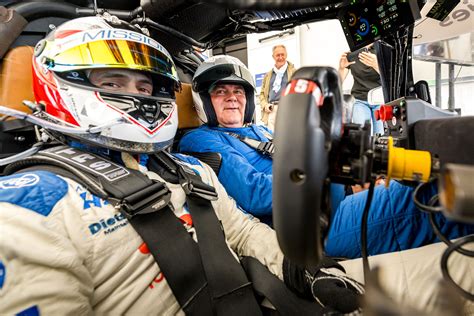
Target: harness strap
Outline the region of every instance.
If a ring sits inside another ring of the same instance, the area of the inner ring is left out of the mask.
[[[198,246],[171,210],[170,197],[170,192],[165,183],[151,180],[146,176],[138,172],[113,163],[107,159],[66,146],[59,146],[43,151],[36,155],[9,165],[5,170],[6,174],[31,170],[46,170],[74,180],[85,187],[93,194],[107,200],[125,215],[133,227],[142,238],[159,266],[179,304],[186,314],[193,315],[213,315],[213,309],[205,273],[202,264]]]
[[[241,265],[231,253],[225,241],[225,236],[222,228],[213,209],[210,201],[188,195],[187,200],[188,206],[195,225],[199,241],[198,245],[212,296],[216,314],[219,315],[261,315],[261,311],[253,293],[252,284],[248,279]]]
[[[273,140],[269,137],[270,140],[266,142],[259,141],[251,138],[242,136],[238,134],[230,132],[224,132],[227,134],[238,139],[252,148],[253,148],[262,154],[273,158],[274,150],[275,152]]]
[[[138,216],[133,216],[129,220],[133,227],[145,241],[150,252],[158,263],[179,304],[186,314],[191,315],[213,315],[213,310],[209,290],[198,247],[196,243],[184,228],[172,211],[168,205],[158,212],[147,212]]]
[[[215,314],[220,315],[261,315],[261,310],[255,298],[252,286],[239,262],[232,254],[225,240],[225,234],[210,201],[218,197],[214,188],[202,182],[201,178],[191,170],[180,164],[173,157],[167,156],[175,165],[182,186],[186,193],[186,201],[196,229],[198,240],[198,245],[213,301]],[[163,152],[156,155],[162,159],[166,159],[167,154]]]

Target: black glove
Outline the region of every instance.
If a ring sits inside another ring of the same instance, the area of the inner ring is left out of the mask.
[[[325,257],[317,267],[305,268],[294,264],[285,258],[283,264],[283,273],[285,284],[291,289],[299,295],[307,299],[316,300],[321,306],[330,308],[343,313],[349,313],[360,309],[360,300],[364,290],[361,284],[345,275],[344,270],[341,265],[329,258]]]

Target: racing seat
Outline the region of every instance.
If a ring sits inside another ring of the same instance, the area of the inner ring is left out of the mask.
[[[191,84],[186,83],[182,83],[182,88],[180,92],[176,94],[176,102],[178,106],[178,118],[179,120],[178,131],[174,140],[174,148],[175,150],[182,136],[189,130],[199,127],[201,124],[194,106],[192,95],[192,91]],[[186,152],[185,154],[195,157],[209,165],[214,171],[218,175],[221,165],[222,157],[220,153],[212,152],[203,153],[195,152]]]
[[[0,105],[26,112],[31,112],[27,106],[23,105],[22,100],[34,100],[32,88],[32,77],[31,73],[33,48],[28,46],[12,48],[5,56],[0,66]],[[0,159],[29,149],[36,142],[34,128],[32,125],[24,121],[12,119],[0,116]]]
[[[34,97],[32,87],[32,61],[33,47],[27,46],[20,46],[10,50],[5,56],[0,67],[0,104],[18,110],[26,112],[31,112],[27,106],[23,105],[22,100],[34,100]]]

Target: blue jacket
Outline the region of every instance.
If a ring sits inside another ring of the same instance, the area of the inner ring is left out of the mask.
[[[269,141],[266,136],[273,133],[265,127],[260,125],[252,125],[248,127],[236,128],[210,127],[205,124],[184,135],[179,144],[179,152],[219,152],[222,156],[222,162],[218,177],[228,193],[246,213],[250,213],[269,225],[272,220],[272,159],[259,153],[238,139],[224,132],[230,132],[261,141]],[[331,184],[331,202],[334,210],[338,205],[344,198],[344,186]]]
[[[263,131],[272,134],[269,130],[262,126],[252,125],[248,127],[236,128],[208,127],[207,125],[203,125],[187,133],[182,137],[178,148],[180,152],[219,152],[222,156],[222,161],[220,170],[218,176],[219,180],[223,185],[230,196],[232,196],[243,209],[266,222],[271,219],[272,209],[272,159],[259,153],[238,139],[225,133],[230,132],[261,141],[268,141]]]
[[[435,234],[429,220],[429,214],[420,211],[413,202],[412,195],[414,188],[404,185],[392,180],[388,189],[381,185],[375,187],[373,198],[369,212],[367,228],[367,249],[369,255],[373,255],[415,248],[440,241]],[[348,196],[342,201],[333,218],[325,246],[326,254],[332,256],[351,258],[361,257],[360,238],[361,232],[360,228],[363,211],[368,193],[368,190]],[[452,239],[474,233],[474,225],[462,224],[445,219],[443,213],[435,214],[435,220],[442,233],[448,238]],[[437,193],[436,185],[432,185],[420,198],[423,203],[427,203],[431,197]]]
[[[179,150],[183,152],[219,152],[222,156],[222,162],[218,177],[227,191],[245,211],[254,215],[267,223],[271,223],[272,201],[272,159],[261,154],[236,138],[225,133],[230,132],[262,141],[268,141],[262,131],[268,131],[265,127],[254,125],[242,128],[233,128],[209,127],[204,125],[185,134],[179,145]],[[369,212],[368,231],[368,253],[372,255],[419,247],[438,241],[429,223],[428,215],[423,213],[416,208],[411,197],[413,188],[392,181],[388,190],[381,186],[375,188],[373,199]],[[344,198],[343,185],[332,184],[331,189],[331,202],[333,211],[330,228],[326,244],[326,253],[331,256],[354,258],[360,257],[360,223],[367,196],[367,190]],[[452,239],[474,232],[474,225],[464,225],[447,221],[442,214],[436,214],[436,220],[448,238]],[[427,202],[435,192],[435,186],[422,201]]]

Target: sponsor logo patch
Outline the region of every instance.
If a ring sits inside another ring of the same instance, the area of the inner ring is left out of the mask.
[[[24,174],[20,176],[12,178],[6,180],[0,181],[0,188],[5,189],[16,189],[36,185],[39,181],[40,179],[38,175],[34,174]]]
[[[130,174],[127,169],[119,165],[92,154],[83,152],[79,150],[65,146],[52,148],[44,151],[42,153],[65,162],[69,164],[81,167],[95,174],[103,177],[111,182],[122,178]]]
[[[113,216],[108,218],[102,219],[101,219],[97,222],[93,223],[89,225],[89,230],[92,236],[93,235],[94,235],[100,232],[101,232],[105,235],[107,235],[114,232],[123,227],[128,225],[129,223],[124,215],[120,213],[118,213]]]

